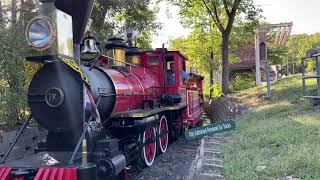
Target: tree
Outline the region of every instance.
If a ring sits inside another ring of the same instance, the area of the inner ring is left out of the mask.
[[[313,48],[320,48],[320,33],[313,33],[315,34],[307,35],[308,34],[291,35],[289,38],[287,45],[289,57],[290,62],[292,62],[292,69],[294,68],[296,64],[301,64],[301,58],[306,56],[306,53],[308,49]],[[308,70],[313,70],[314,67],[315,69],[315,61],[306,61],[307,69]]]
[[[245,25],[251,24],[248,27],[254,28],[258,23],[260,17],[259,14],[260,10],[256,8],[253,4],[252,0],[171,0],[174,4],[180,6],[180,14],[183,22],[185,26],[191,27],[204,26],[209,25],[211,29],[214,29],[220,33],[221,41],[220,46],[220,50],[222,62],[222,88],[223,93],[229,93],[229,78],[228,80],[229,72],[229,58],[230,40],[232,33],[233,28],[235,24],[240,24],[244,22],[243,18],[251,22]],[[240,16],[241,14],[245,14],[245,16]]]
[[[210,90],[214,89],[214,96],[219,96],[221,91],[219,88],[222,88],[214,81],[213,86],[209,86],[211,81],[210,76],[210,69],[212,68],[215,74],[219,74],[221,69],[221,37],[219,31],[215,28],[210,28],[210,24],[207,24],[207,26],[199,24],[193,27],[193,31],[185,38],[181,37],[176,39],[171,39],[169,48],[173,50],[178,50],[184,54],[188,59],[188,65],[196,68],[200,74],[204,76],[205,78],[203,85],[204,85],[204,93],[206,97],[210,97]],[[238,21],[235,25],[230,38],[231,45],[230,46],[231,53],[230,58],[230,62],[234,63],[239,61],[239,58],[231,54],[236,50],[242,45],[252,41],[254,37],[254,32],[252,26],[249,24],[244,22],[238,23]],[[213,58],[210,57],[211,52],[213,52]]]
[[[33,67],[29,66],[27,67],[23,61],[24,58],[27,54],[24,28],[27,22],[33,15],[36,8],[36,4],[34,0],[13,0],[9,1],[2,1],[0,9],[0,13],[2,16],[3,20],[0,24],[0,52],[1,50],[0,59],[0,103],[1,105],[0,110],[1,120],[12,125],[22,122],[21,121],[26,115],[27,106],[26,99],[26,90],[28,85],[27,76],[29,70],[33,70]]]
[[[153,34],[156,34],[156,30],[161,28],[160,24],[156,22],[156,14],[158,10],[157,6],[152,7],[151,0],[109,0],[111,1],[98,0],[96,2],[91,15],[92,22],[90,27],[90,31],[101,40],[105,39],[112,36],[116,36],[124,38],[128,26],[134,29],[139,32],[139,36],[135,43],[138,46],[143,49],[151,49],[151,39]]]
[[[227,16],[226,24],[222,19],[221,16],[221,4],[222,3],[217,0],[202,0],[202,2],[205,6],[213,21],[218,28],[221,34],[222,38],[221,50],[222,52],[222,92],[226,94],[227,93],[229,92],[229,43],[231,31],[235,20],[236,13],[239,8],[241,0],[236,0],[232,1],[222,0],[223,5],[225,13]]]
[[[253,38],[254,30],[258,24],[260,18],[259,14],[260,10],[254,7],[252,0],[169,0],[174,4],[180,6],[180,15],[184,26],[190,28],[194,29],[198,28],[205,32],[209,32],[219,34],[220,38],[216,36],[208,41],[213,41],[211,48],[215,50],[213,54],[220,54],[222,68],[222,85],[224,94],[229,92],[229,78],[228,80],[229,72],[229,61],[233,59],[230,55],[230,48],[235,50],[240,45],[250,41]],[[220,49],[216,50],[217,44]],[[207,44],[205,41],[201,43]],[[233,33],[234,30],[238,33]],[[229,44],[231,40],[233,43]],[[213,57],[217,59],[217,56]]]
[[[218,86],[214,86],[210,86],[210,79],[207,77],[210,77],[210,68],[211,66],[213,71],[218,71],[220,68],[220,64],[219,60],[221,56],[219,46],[220,42],[220,38],[217,32],[215,32],[211,29],[207,29],[203,27],[198,26],[185,38],[179,38],[170,40],[170,49],[174,50],[178,50],[184,54],[188,59],[187,67],[195,67],[199,73],[205,77],[205,83],[203,83],[204,87],[204,93],[206,97],[209,97],[210,91],[215,87],[217,89],[213,92],[218,96],[216,93],[220,92],[220,90],[217,90]],[[213,52],[213,58],[210,57],[211,52]],[[213,38],[216,41],[212,41]]]
[[[4,1],[0,0],[0,76],[0,116],[3,117],[0,121],[1,125],[4,120],[6,124],[14,125],[20,122],[26,116],[28,109],[27,107],[26,94],[29,83],[34,73],[39,69],[39,65],[34,65],[22,60],[29,55],[26,41],[25,40],[25,27],[28,21],[35,17],[37,13],[36,9],[39,7],[39,0],[8,0]],[[145,47],[150,47],[152,33],[159,27],[156,18],[157,6],[151,7],[151,0],[112,0],[108,1],[102,0],[97,0],[92,15],[91,29],[93,33],[99,35],[100,39],[104,40],[112,35],[122,35],[129,21],[140,33],[140,37],[136,43]]]
[[[272,32],[268,34],[268,42],[270,42],[268,48],[268,61],[270,64],[277,65],[282,65],[286,67],[287,67],[285,71],[289,70],[289,72],[296,73],[294,72],[299,72],[299,68],[295,66],[299,66],[301,63],[301,58],[306,56],[306,53],[308,49],[313,48],[319,48],[320,46],[320,33],[315,33],[310,35],[304,34],[290,35],[288,39],[288,41],[285,46],[280,46],[272,44],[275,38],[276,34],[275,32]],[[315,61],[306,61],[307,69],[308,70],[312,70],[315,66]]]

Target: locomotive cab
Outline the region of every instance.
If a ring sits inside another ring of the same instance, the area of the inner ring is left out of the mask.
[[[162,84],[163,89],[162,90],[163,93],[161,98],[162,104],[168,106],[177,105],[185,103],[189,106],[183,110],[183,115],[184,123],[188,125],[193,127],[197,125],[200,121],[202,113],[202,109],[203,95],[198,93],[202,91],[202,80],[205,78],[192,72],[188,73],[186,71],[186,66],[187,58],[177,51],[169,51],[160,48],[155,51],[149,51],[143,52],[142,57],[142,62],[143,66],[149,69],[153,73],[157,74],[157,77]]]
[[[176,51],[168,51],[165,49],[160,49],[160,48],[155,51],[149,51],[143,52],[142,57],[142,65],[147,68],[153,73],[157,74],[157,78],[161,83],[163,87],[163,93],[167,98],[171,97],[175,99],[173,104],[177,104],[185,101],[186,98],[184,97],[185,93],[182,89],[186,87],[185,82],[188,76],[185,69],[186,65],[186,59],[180,52]],[[166,99],[163,100],[166,101]],[[179,99],[180,96],[180,101]]]

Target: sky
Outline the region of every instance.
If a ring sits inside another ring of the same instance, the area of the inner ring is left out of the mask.
[[[255,4],[263,10],[262,14],[266,19],[266,21],[270,23],[293,22],[292,34],[300,34],[305,33],[309,34],[317,32],[320,32],[320,21],[318,18],[319,16],[320,0],[253,0]],[[161,47],[164,42],[168,47],[168,40],[176,38],[183,36],[187,36],[191,30],[183,28],[180,22],[179,16],[178,14],[179,8],[170,5],[165,2],[161,2],[160,6],[160,10],[158,14],[157,13],[158,21],[163,24],[162,30],[158,31],[158,35],[153,37],[152,45],[154,48]],[[171,15],[168,18],[167,14]]]
[[[179,7],[175,6],[173,6],[164,1],[161,1],[160,5],[160,9],[157,15],[158,23],[159,21],[162,25],[162,29],[158,31],[158,35],[153,37],[152,46],[153,48],[157,48],[162,47],[163,42],[167,47],[170,39],[171,39],[183,36],[187,36],[191,31],[190,29],[183,28],[183,27],[180,22],[180,19],[178,14],[179,10]]]

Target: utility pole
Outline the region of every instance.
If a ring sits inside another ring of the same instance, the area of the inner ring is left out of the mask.
[[[256,34],[255,41],[255,56],[256,72],[256,85],[261,85],[261,79],[260,64],[260,49],[259,34],[259,30]]]

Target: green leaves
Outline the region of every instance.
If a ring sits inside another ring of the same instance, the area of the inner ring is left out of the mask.
[[[221,40],[220,36],[216,33],[203,31],[201,28],[195,28],[193,32],[186,38],[180,38],[170,41],[170,49],[174,50],[178,50],[188,57],[189,61],[188,66],[191,66],[197,68],[198,72],[206,76],[210,75],[209,74],[210,58],[210,52],[214,50],[214,58],[215,60],[213,66],[216,71],[220,68],[220,64],[219,60],[221,56],[220,55],[221,50],[219,45],[220,45]]]
[[[156,32],[156,30],[161,28],[160,24],[156,22],[156,14],[159,10],[157,4],[153,4],[150,0],[111,0],[106,2],[102,0],[97,0],[91,16],[92,22],[90,28],[91,33],[95,35],[98,39],[102,40],[106,40],[109,36],[116,36],[124,38],[126,35],[126,28],[130,27],[136,30],[140,34],[136,42],[137,46],[145,48],[151,48],[151,38]]]
[[[200,72],[209,72],[208,59],[208,55],[212,50],[215,55],[215,70],[220,69],[222,63],[222,87],[224,93],[228,93],[229,73],[228,67],[229,65],[229,50],[235,50],[242,44],[249,42],[253,39],[255,30],[258,24],[260,18],[259,14],[261,10],[255,7],[252,0],[168,0],[171,2],[180,7],[180,15],[183,25],[194,30],[192,34],[186,39],[188,46],[198,45],[197,48],[191,48],[185,52],[190,59],[202,59],[200,60],[191,60],[202,65],[196,65],[201,69]],[[202,35],[195,39],[193,41],[191,36],[197,36]],[[232,61],[237,60],[233,58]],[[223,60],[220,62],[220,58]]]
[[[175,39],[170,41],[170,48],[174,50],[179,50],[189,58],[190,66],[196,67],[200,73],[206,77],[205,84],[204,82],[205,91],[208,91],[209,87],[209,81],[210,61],[212,61],[209,56],[212,51],[214,55],[213,60],[213,70],[221,74],[222,62],[222,35],[227,33],[226,29],[230,20],[232,9],[232,5],[236,2],[229,0],[169,0],[180,7],[180,15],[183,25],[194,30],[192,32],[188,37]],[[232,31],[226,36],[230,36],[230,40],[226,46],[231,53],[228,55],[227,60],[233,63],[239,61],[239,58],[231,54],[242,45],[253,41],[256,27],[258,26],[260,16],[258,16],[260,10],[254,7],[252,0],[242,0],[240,3],[233,26]],[[216,21],[219,21],[223,27],[223,34]],[[229,77],[223,77],[224,79]]]
[[[2,52],[0,56],[0,79],[2,83],[0,88],[1,96],[0,100],[3,106],[2,105],[0,109],[1,115],[6,122],[13,125],[23,119],[25,114],[23,110],[26,106],[26,92],[25,75],[25,71],[24,66],[22,62],[24,54],[24,48],[22,42],[24,42],[24,37],[17,34],[11,38],[12,32],[11,26],[10,28],[3,28],[0,33],[3,35],[0,38],[0,52]]]
[[[305,34],[294,35],[290,35],[290,36],[286,45],[284,46],[277,46],[272,44],[275,37],[275,32],[273,32],[269,34],[268,43],[268,60],[270,64],[281,64],[285,66],[289,66],[289,71],[293,71],[293,66],[299,66],[301,63],[301,58],[305,56],[308,49],[313,48],[319,48],[320,46],[320,33],[317,33],[309,35]],[[307,70],[312,70],[315,66],[315,62],[313,61],[308,61],[306,62]]]
[[[238,91],[250,88],[255,86],[254,82],[254,78],[252,74],[248,73],[243,73],[241,74],[237,74],[232,82],[230,83],[230,87],[231,91]]]
[[[28,112],[26,98],[26,94],[28,83],[30,78],[27,74],[34,69],[32,68],[25,68],[23,61],[24,58],[28,53],[26,49],[25,35],[24,28],[25,30],[25,25],[34,15],[37,4],[34,0],[21,0],[19,4],[15,4],[13,0],[11,4],[7,1],[1,4],[0,14],[4,15],[4,21],[0,23],[0,73],[0,114],[1,118],[0,123],[5,123],[11,125],[19,124],[24,118]],[[18,15],[12,16],[12,13],[17,13]],[[16,20],[11,18],[16,17]]]

